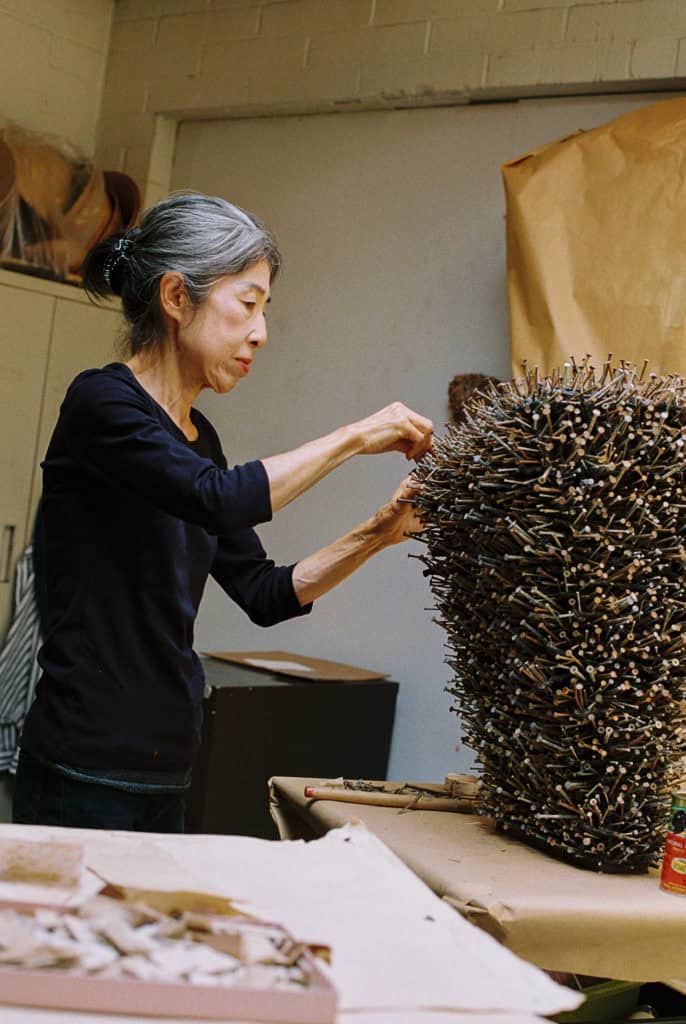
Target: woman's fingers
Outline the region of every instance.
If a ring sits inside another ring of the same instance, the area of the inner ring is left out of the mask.
[[[418,494],[421,489],[421,484],[412,475],[408,475],[400,483],[393,495],[392,500],[407,501],[411,501]]]
[[[388,406],[359,423],[362,440],[362,450],[369,454],[391,451],[402,451],[408,459],[419,459],[431,449],[433,434],[433,425],[431,421],[398,402],[394,402]]]
[[[416,458],[415,453],[421,450],[424,440],[424,435],[418,430],[410,426],[406,431],[400,440],[397,446],[398,450],[402,451],[408,460]]]
[[[414,440],[406,450],[405,455],[408,460],[420,461],[433,447],[433,435],[431,432],[429,435],[418,433]]]
[[[385,544],[399,544],[425,528],[413,500],[422,487],[409,475],[401,483],[395,491],[389,501],[379,509],[374,518],[375,528],[383,536]]]
[[[408,436],[407,435],[408,446],[405,451],[406,458],[418,461],[431,449],[433,440],[433,425],[431,421],[426,418],[415,413],[411,412],[409,419]]]

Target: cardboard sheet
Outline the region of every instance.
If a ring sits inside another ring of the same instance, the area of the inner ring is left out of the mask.
[[[353,820],[362,821],[438,894],[470,920],[520,956],[544,968],[623,980],[648,981],[686,977],[686,896],[660,891],[658,870],[639,876],[603,875],[568,865],[495,831],[486,819],[467,814],[418,811],[400,812],[394,809],[305,799],[304,786],[321,784],[321,779],[276,778],[271,785],[275,819],[284,831],[298,818],[319,834]]]
[[[339,991],[342,1017],[355,1012],[354,1021],[363,1021],[365,1013],[387,1024],[417,1024],[433,1010],[442,1024],[471,1011],[470,1022],[493,1013],[502,1022],[523,1021],[577,1005],[578,995],[559,986],[534,967],[519,960],[485,934],[471,927],[438,898],[365,828],[346,827],[311,843],[280,843],[241,837],[215,836],[163,836],[72,830],[69,834],[85,844],[87,863],[100,875],[116,883],[139,888],[168,888],[205,891],[238,900],[259,916],[280,921],[297,937],[325,942],[333,948],[334,962],[329,974]],[[0,825],[0,834],[64,836],[65,830]]]
[[[655,103],[597,128],[553,142],[505,164],[502,169],[507,203],[507,264],[513,376],[520,376],[523,358],[545,374],[574,356],[578,361],[589,352],[595,365],[600,367],[609,354],[640,364],[648,358],[650,371],[686,374],[686,200],[683,175],[683,156],[686,146],[686,98]]]
[[[47,843],[31,838],[0,836],[0,902],[10,902],[30,908],[44,905],[77,908],[102,888],[103,882],[88,869],[84,862],[84,846],[74,840]]]
[[[324,659],[315,658],[278,650],[280,651],[255,651],[205,652],[206,656],[273,673],[311,681],[361,681],[387,678],[386,674],[371,670],[352,666]]]

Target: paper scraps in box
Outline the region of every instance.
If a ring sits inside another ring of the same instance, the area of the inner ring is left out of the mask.
[[[187,912],[175,918],[144,904],[127,904],[97,895],[76,912],[62,913],[52,909],[37,909],[29,912],[8,908],[0,910],[0,964],[33,969],[47,968],[99,977],[164,982],[188,982],[201,985],[249,986],[253,988],[294,988],[300,991],[308,982],[307,970],[300,961],[306,947],[290,939],[277,927]]]

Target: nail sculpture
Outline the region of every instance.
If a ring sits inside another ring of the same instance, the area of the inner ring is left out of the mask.
[[[453,678],[448,685],[467,745],[475,751],[481,774],[480,809],[506,831],[581,866],[608,872],[641,872],[660,861],[672,791],[684,781],[686,644],[686,382],[677,376],[658,377],[627,363],[613,366],[609,358],[598,374],[587,360],[570,363],[543,380],[527,366],[522,379],[504,384],[488,383],[468,407],[461,425],[449,428],[417,469],[425,551],[420,555],[436,601],[436,620],[445,630]]]

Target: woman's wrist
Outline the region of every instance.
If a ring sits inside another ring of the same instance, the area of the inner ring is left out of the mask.
[[[391,523],[380,509],[371,517],[358,525],[352,532],[360,546],[369,551],[370,556],[393,544]]]
[[[342,426],[333,432],[333,437],[336,438],[336,447],[345,460],[363,453],[365,448],[365,441],[363,433],[357,421],[349,424]]]

